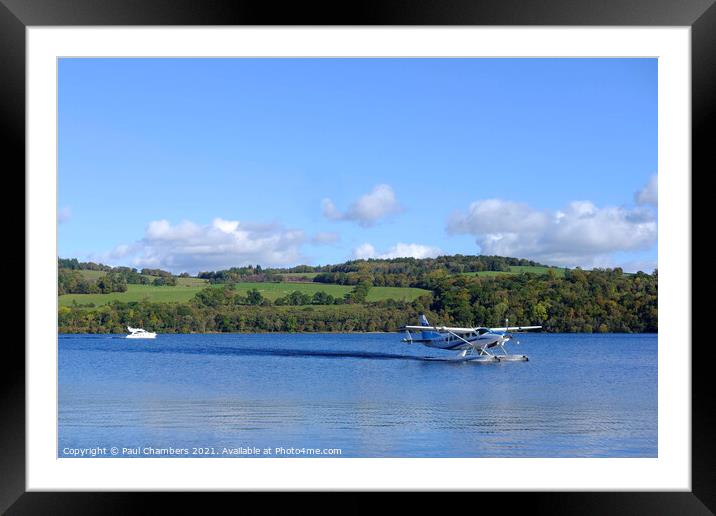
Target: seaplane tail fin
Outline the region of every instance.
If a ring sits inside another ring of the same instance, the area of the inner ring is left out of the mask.
[[[421,338],[424,340],[430,340],[437,339],[441,337],[439,333],[434,331],[428,330],[423,330],[421,333]],[[419,317],[419,323],[421,327],[429,327],[432,329],[425,315],[421,314]]]

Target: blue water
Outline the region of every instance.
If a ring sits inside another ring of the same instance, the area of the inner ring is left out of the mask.
[[[156,340],[134,341],[111,335],[59,335],[59,456],[112,456],[112,447],[119,457],[148,456],[204,457],[307,456],[325,455],[347,457],[657,457],[657,335],[533,334],[519,335],[520,345],[511,344],[511,352],[529,355],[529,362],[478,364],[423,360],[425,356],[453,357],[455,353],[401,343],[399,334],[251,334],[159,335]]]

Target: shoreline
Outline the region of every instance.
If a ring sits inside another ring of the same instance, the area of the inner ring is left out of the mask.
[[[366,335],[375,334],[402,334],[405,332],[399,331],[388,332],[384,331],[344,331],[322,332],[309,332],[261,331],[221,332],[211,331],[205,332],[195,332],[183,333],[179,332],[167,333],[157,333],[157,336],[166,335],[247,335],[266,334],[289,335],[329,335],[362,334]],[[531,334],[553,334],[576,335],[658,335],[658,332],[554,332],[544,331]],[[75,333],[58,331],[58,336],[63,335],[127,335],[127,333],[97,333],[85,332]],[[519,335],[526,334],[526,332],[512,332]]]

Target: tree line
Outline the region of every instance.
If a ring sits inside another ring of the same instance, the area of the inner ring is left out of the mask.
[[[502,326],[506,318],[514,325],[543,325],[546,331],[569,332],[658,332],[658,272],[625,274],[619,268],[584,271],[580,269],[568,270],[562,279],[554,275],[522,274],[487,277],[451,276],[438,270],[426,276],[423,287],[433,292],[430,309],[440,317],[440,324],[464,323],[489,326]]]
[[[139,271],[137,269],[124,266],[118,266],[114,267],[100,263],[90,262],[81,262],[74,258],[68,259],[58,257],[58,269],[81,270],[87,270],[119,273],[126,276],[133,275],[142,276],[172,277],[174,276],[171,272],[156,268],[144,268]],[[179,277],[189,277],[189,273],[181,273]]]
[[[210,283],[216,284],[246,282],[281,282],[283,279],[279,272],[272,270],[263,270],[261,266],[257,264],[256,266],[250,265],[242,267],[233,267],[229,269],[214,271],[202,271],[197,274],[198,278],[206,279]]]
[[[79,270],[69,269],[58,269],[58,295],[71,294],[106,294],[114,292],[126,292],[128,284],[135,284],[161,286],[177,286],[177,278],[173,276],[158,276],[152,279],[134,270],[122,267],[112,269],[95,280],[84,278]]]
[[[317,266],[302,265],[284,269],[270,269],[277,272],[290,273],[333,273],[368,272],[374,274],[405,274],[409,276],[415,276],[419,273],[442,269],[454,274],[469,272],[492,271],[509,271],[511,266],[543,266],[531,260],[517,258],[487,255],[457,255],[441,256],[434,258],[416,258],[406,257],[387,259],[370,259],[352,260],[341,264]]]
[[[237,306],[291,306],[324,305],[359,304],[364,303],[371,285],[363,284],[358,285],[342,297],[337,297],[322,291],[316,292],[312,295],[297,290],[272,301],[261,294],[259,290],[255,288],[248,290],[244,296],[236,291],[236,284],[225,284],[220,287],[207,287],[198,292],[189,302],[196,306],[213,308]]]
[[[510,271],[510,266],[540,266],[540,264],[531,260],[507,257],[480,255],[453,255],[422,259],[408,258],[353,260],[341,264],[312,266],[303,265],[287,268],[263,268],[259,265],[250,265],[215,271],[204,271],[199,273],[197,277],[206,279],[211,283],[252,282],[280,282],[285,280],[284,275],[304,273],[318,273],[312,281],[320,283],[347,285],[357,285],[363,282],[370,282],[372,286],[413,287],[422,282],[425,275],[431,271],[444,270],[452,274],[487,271]]]
[[[153,303],[148,301],[125,303],[115,301],[94,309],[85,309],[74,307],[60,307],[58,314],[59,332],[64,333],[126,333],[126,326],[142,327],[162,333],[243,332],[339,332],[396,331],[408,321],[416,321],[419,314],[427,310],[425,304],[418,301],[409,303],[389,300],[368,304],[344,304],[340,306],[272,306],[250,305],[201,306],[191,303]]]
[[[74,293],[83,294],[105,294],[113,292],[123,292],[127,290],[127,281],[125,277],[120,274],[110,272],[101,276],[95,280],[91,280],[84,278],[78,270],[68,269],[59,269],[58,274],[58,295]]]
[[[58,295],[71,294],[107,294],[113,292],[126,292],[128,284],[164,286],[177,286],[177,278],[169,272],[159,269],[144,268],[139,271],[137,269],[123,266],[113,267],[99,263],[91,262],[79,262],[76,258],[68,259],[58,258]],[[99,271],[107,273],[94,280],[86,278],[81,274],[81,270]],[[183,276],[189,276],[185,272]]]

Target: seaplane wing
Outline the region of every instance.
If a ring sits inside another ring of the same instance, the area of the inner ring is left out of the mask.
[[[419,331],[451,332],[459,334],[464,333],[469,333],[474,332],[477,328],[466,328],[454,327],[432,326],[411,326],[409,325],[404,327],[406,330]]]
[[[512,327],[490,328],[490,331],[496,332],[519,331],[524,331],[528,330],[541,329],[543,326],[514,326]]]

